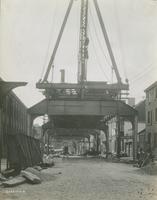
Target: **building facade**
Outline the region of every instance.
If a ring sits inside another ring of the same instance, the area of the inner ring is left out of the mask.
[[[157,156],[157,81],[151,85],[145,90],[146,96],[146,105],[145,103],[146,109],[146,137],[145,139],[146,145],[145,145],[147,149],[151,149],[155,154],[156,158]]]
[[[27,111],[27,107],[23,103],[16,95],[15,93],[11,91],[16,85],[21,86],[25,84],[18,82],[5,82],[0,77],[0,134],[0,171],[8,168],[12,168],[17,170],[25,168],[29,166],[32,166],[41,162],[41,157],[40,146],[39,141],[34,138],[28,134],[28,121],[29,115]]]
[[[146,138],[145,134],[146,136],[145,131],[146,123],[146,119],[145,112],[146,114],[145,107],[146,107],[145,104],[146,104],[144,99],[143,101],[140,101],[137,105],[136,103],[135,109],[137,110],[138,114],[138,133],[137,137],[138,151],[141,149],[145,150],[145,136]]]

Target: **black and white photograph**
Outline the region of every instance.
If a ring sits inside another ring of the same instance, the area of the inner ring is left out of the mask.
[[[157,200],[157,0],[0,0],[0,200]]]

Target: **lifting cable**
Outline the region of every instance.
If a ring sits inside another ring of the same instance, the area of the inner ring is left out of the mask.
[[[97,30],[93,17],[90,6],[89,8],[89,12],[90,18],[92,22],[93,26],[97,41],[98,41],[99,45],[103,55],[104,55],[106,61],[108,65],[112,68],[112,66],[108,60],[108,59],[105,53],[101,42],[98,35]]]
[[[54,29],[56,22],[56,15],[58,7],[57,0],[54,8],[53,17],[52,15],[52,20],[50,28],[50,32],[49,36],[48,45],[46,51],[46,53],[44,57],[43,65],[41,74],[40,79],[42,80],[45,70],[48,58],[50,47],[51,43],[54,38]]]
[[[122,61],[123,59],[122,63],[123,71],[124,71],[125,79],[128,79],[127,72],[127,68],[126,70],[125,63],[123,57],[125,55],[122,55],[123,54],[122,39],[121,35],[122,37],[121,30],[118,16],[117,7],[117,0],[116,1],[114,0],[113,1],[114,7],[113,5],[114,9],[114,15],[115,13],[114,17],[117,25],[117,29],[115,27],[115,30],[117,30],[117,34],[118,38],[119,48],[121,55]]]
[[[92,50],[93,49],[94,50],[94,54],[96,59],[98,63],[98,65],[100,68],[106,79],[109,81],[109,79],[104,70],[99,59],[95,46],[94,41],[92,37],[91,31],[89,26],[89,33],[91,40],[91,42],[93,46]]]

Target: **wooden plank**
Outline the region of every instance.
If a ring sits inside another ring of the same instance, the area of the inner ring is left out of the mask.
[[[26,179],[25,178],[21,176],[16,176],[18,177],[15,177],[2,183],[3,186],[8,187],[12,187],[22,184],[26,182]]]
[[[33,168],[39,171],[41,171],[43,169],[39,166],[34,166]]]
[[[29,181],[34,184],[38,184],[41,183],[41,179],[36,175],[30,172],[23,170],[21,171],[21,175]]]
[[[1,173],[0,176],[0,181],[6,181],[7,180]]]

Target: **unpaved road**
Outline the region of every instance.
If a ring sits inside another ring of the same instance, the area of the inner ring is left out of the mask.
[[[140,173],[138,169],[132,167],[132,165],[105,162],[104,160],[96,159],[64,159],[66,160],[57,159],[55,167],[44,170],[41,173],[43,180],[42,184],[36,185],[25,184],[12,188],[0,188],[0,200],[10,200],[14,199],[23,200],[140,200],[157,200],[157,176],[143,175],[145,174]]]

